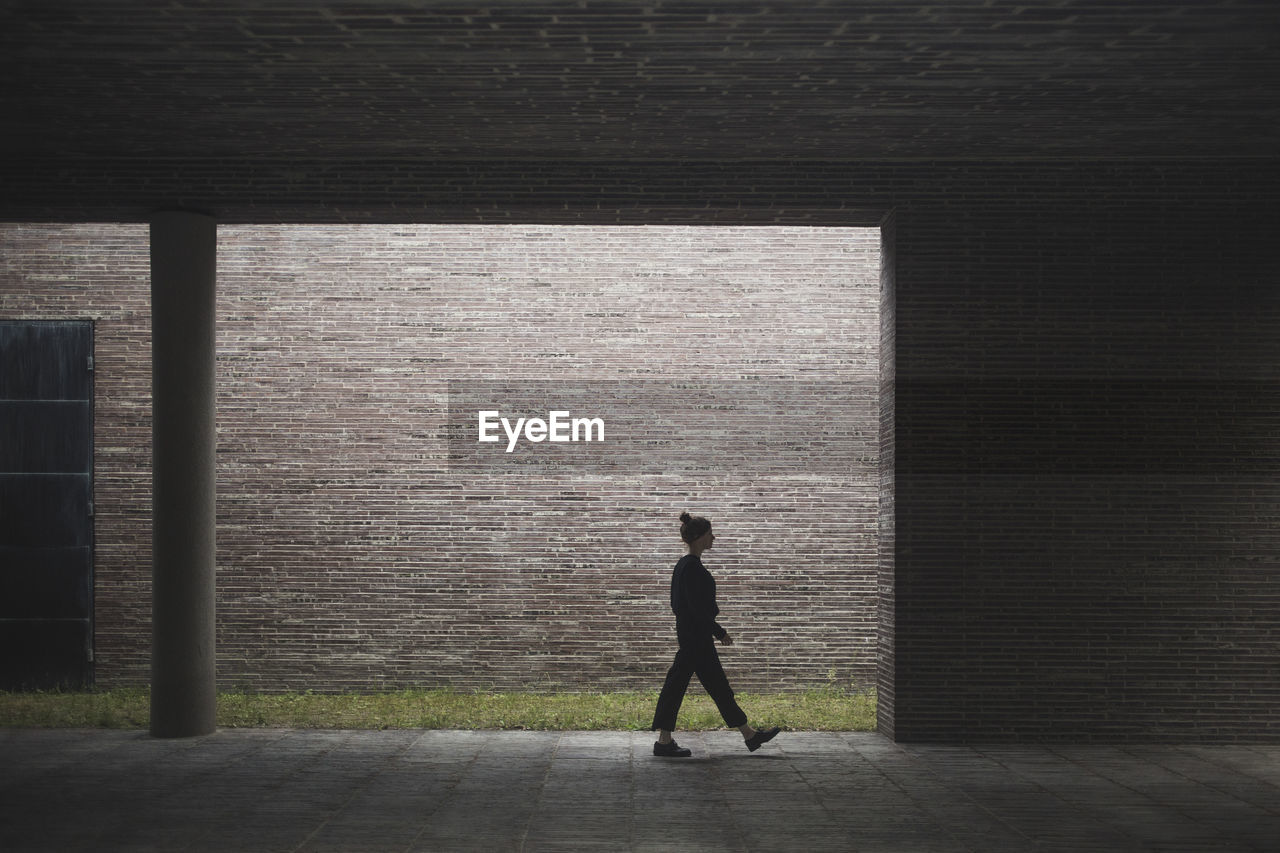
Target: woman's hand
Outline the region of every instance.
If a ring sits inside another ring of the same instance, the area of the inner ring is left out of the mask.
[[[720,639],[720,643],[725,646],[732,646],[733,642],[732,637],[726,632],[724,636]]]

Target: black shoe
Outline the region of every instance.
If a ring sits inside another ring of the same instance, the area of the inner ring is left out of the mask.
[[[655,756],[668,757],[690,757],[692,753],[689,749],[681,747],[673,740],[668,743],[664,744],[660,742],[654,742],[653,753]]]
[[[757,730],[753,736],[745,740],[746,745],[749,750],[753,752],[759,749],[765,743],[771,740],[780,733],[780,728],[776,727],[768,730]]]

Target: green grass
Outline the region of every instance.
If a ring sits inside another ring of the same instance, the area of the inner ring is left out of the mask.
[[[377,729],[399,728],[573,730],[648,730],[657,696],[654,692],[618,693],[466,693],[447,690],[418,690],[375,694],[261,693],[220,692],[217,702],[217,720],[219,727],[267,727]],[[147,728],[149,717],[149,692],[145,689],[118,689],[87,692],[0,693],[0,727],[55,728]],[[835,731],[869,731],[875,729],[875,692],[847,692],[826,688],[802,693],[778,694],[738,694],[738,701],[754,723],[778,725],[790,730]],[[687,695],[680,714],[679,727],[684,730],[711,730],[724,726],[711,700],[703,694]]]

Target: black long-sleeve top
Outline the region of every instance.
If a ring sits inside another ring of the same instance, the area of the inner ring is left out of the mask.
[[[720,611],[716,603],[716,582],[696,554],[687,554],[678,561],[674,567],[671,584],[671,605],[677,621],[677,634],[682,645],[699,643],[710,637],[723,638],[727,632],[715,620]]]

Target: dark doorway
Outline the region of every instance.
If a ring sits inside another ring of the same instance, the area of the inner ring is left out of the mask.
[[[93,333],[91,322],[0,321],[0,690],[89,687],[93,681],[92,646],[92,375]]]

